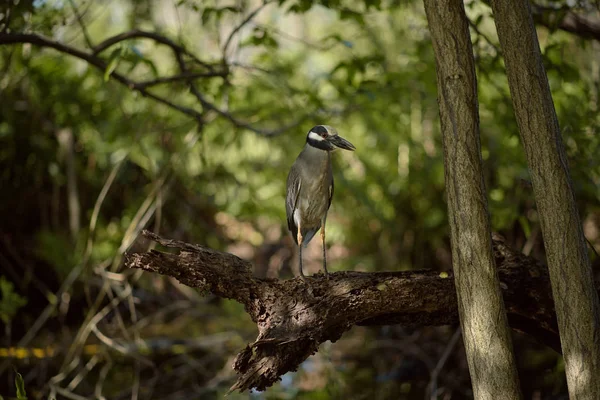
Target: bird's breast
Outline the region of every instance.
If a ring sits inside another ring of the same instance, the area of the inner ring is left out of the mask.
[[[302,218],[304,226],[320,226],[321,221],[328,211],[329,203],[329,186],[328,182],[320,181],[302,187],[298,204],[299,213]]]

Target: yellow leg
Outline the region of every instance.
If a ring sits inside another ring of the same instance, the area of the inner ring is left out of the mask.
[[[327,256],[326,252],[325,231],[325,219],[324,219],[322,224],[321,233],[323,252],[323,266],[326,278],[329,280],[329,275],[327,269]]]
[[[303,239],[300,228],[298,226],[297,239],[299,251],[299,269],[300,275],[303,280],[307,280],[306,279],[303,272],[302,251],[302,247]]]

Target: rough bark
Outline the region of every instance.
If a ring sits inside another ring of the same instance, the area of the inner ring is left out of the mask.
[[[447,195],[453,266],[458,302],[458,308],[474,395],[475,399],[517,399],[521,397],[510,332],[495,266],[491,243],[491,233],[483,175],[479,134],[479,121],[477,91],[473,52],[463,0],[424,1],[436,62],[438,95],[443,141],[446,191]]]
[[[286,372],[296,370],[300,363],[316,352],[320,344],[328,340],[335,341],[354,325],[377,325],[400,324],[407,326],[434,326],[458,323],[458,311],[453,276],[444,277],[433,271],[364,273],[354,272],[331,273],[329,282],[320,274],[305,283],[298,278],[285,281],[254,278],[251,264],[231,254],[220,252],[200,246],[161,238],[145,230],[145,236],[165,246],[178,249],[178,254],[165,253],[156,251],[127,255],[126,266],[174,277],[188,286],[201,288],[220,297],[233,299],[241,303],[258,328],[258,339],[240,352],[233,366],[240,375],[232,390],[258,389],[262,390],[276,382]],[[542,264],[508,248],[499,237],[493,240],[494,254],[503,291],[509,323],[513,329],[527,334],[560,352],[560,347],[547,271]]]
[[[557,315],[566,367],[567,382],[571,399],[600,399],[600,312],[584,238],[572,187],[564,148],[532,18],[528,0],[492,0],[492,6],[499,38],[504,55],[509,85],[522,142],[524,146],[539,214],[554,297],[556,301]]]

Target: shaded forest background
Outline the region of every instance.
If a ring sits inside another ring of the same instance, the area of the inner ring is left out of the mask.
[[[205,1],[195,0],[12,1],[0,7],[0,326],[0,395],[14,396],[14,369],[22,373],[29,397],[200,399],[221,398],[235,379],[230,363],[237,350],[256,337],[255,327],[239,304],[205,295],[165,277],[125,269],[122,265],[125,252],[147,250],[150,243],[138,237],[142,229],[233,253],[254,263],[256,276],[289,279],[298,273],[295,246],[285,227],[285,177],[313,124],[331,124],[358,148],[356,152],[334,154],[336,191],[327,225],[330,270],[389,271],[416,269],[451,270],[451,261],[434,59],[426,19],[420,1]],[[264,393],[231,394],[229,398],[288,399],[322,399],[471,398],[469,375],[457,326],[437,328],[355,327],[335,344],[327,343],[295,373]],[[585,234],[591,248],[600,249],[600,15],[598,2],[540,2],[534,6],[541,47],[568,156]],[[490,9],[484,2],[466,2],[477,66],[482,149],[492,226],[512,246],[543,261],[544,252],[539,223]],[[566,398],[564,367],[560,355],[527,337],[514,334],[514,345],[525,398],[548,399]],[[320,243],[314,242],[305,253],[305,271],[315,274],[321,267]],[[600,269],[599,257],[590,250],[595,273]]]

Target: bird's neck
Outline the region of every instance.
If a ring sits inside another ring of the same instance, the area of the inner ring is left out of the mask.
[[[318,164],[322,163],[325,167],[330,160],[330,151],[323,150],[315,147],[307,143],[304,148],[302,152],[306,158],[312,164]]]
[[[305,177],[311,180],[316,176],[328,176],[331,169],[331,160],[330,152],[315,148],[307,144],[298,159],[307,167],[302,171],[307,174]]]

